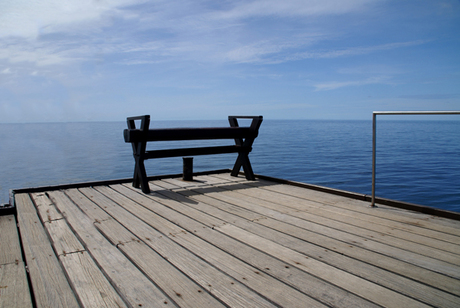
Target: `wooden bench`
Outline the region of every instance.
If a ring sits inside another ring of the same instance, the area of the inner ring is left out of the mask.
[[[150,192],[144,161],[147,159],[171,157],[190,156],[218,154],[233,153],[239,153],[231,173],[232,176],[237,176],[242,166],[247,180],[255,180],[254,174],[249,159],[248,155],[251,151],[254,140],[258,135],[258,131],[263,119],[263,116],[228,116],[230,127],[192,128],[149,129],[150,119],[149,114],[144,116],[128,117],[127,120],[128,129],[124,129],[124,136],[125,142],[132,144],[135,163],[133,182],[134,187],[139,188],[139,184],[145,194]],[[162,141],[195,140],[212,140],[215,139],[234,139],[234,145],[186,148],[172,149],[146,150],[147,142]],[[253,119],[249,127],[240,127],[237,119]],[[136,128],[135,120],[140,120],[140,127]]]

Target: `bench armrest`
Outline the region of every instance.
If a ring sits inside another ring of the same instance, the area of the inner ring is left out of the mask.
[[[142,131],[146,131],[149,129],[150,119],[150,115],[145,115],[141,116],[127,117],[127,124],[129,129],[136,129],[135,120],[141,120],[140,128]]]
[[[237,119],[252,119],[251,126],[250,124],[250,129],[256,132],[258,132],[259,129],[263,120],[263,116],[229,116],[228,119],[231,127],[239,127],[239,125]]]

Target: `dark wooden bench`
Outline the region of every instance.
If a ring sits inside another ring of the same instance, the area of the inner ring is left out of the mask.
[[[125,142],[132,144],[135,163],[133,182],[134,187],[139,188],[139,184],[145,194],[150,192],[144,161],[147,159],[171,157],[190,156],[218,154],[233,153],[239,153],[231,173],[232,176],[237,176],[242,166],[247,180],[255,180],[254,174],[249,159],[248,155],[251,151],[254,140],[258,135],[258,131],[263,119],[263,116],[228,116],[230,127],[192,128],[149,129],[150,119],[148,115],[127,118],[128,129],[124,129],[124,136]],[[213,139],[233,139],[235,143],[231,145],[170,149],[146,150],[147,142],[162,141],[195,140],[211,140]],[[253,119],[249,127],[239,127],[238,119]],[[140,127],[136,128],[135,120],[140,120]]]

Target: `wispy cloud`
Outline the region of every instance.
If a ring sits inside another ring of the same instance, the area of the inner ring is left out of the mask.
[[[301,31],[289,32],[282,31],[290,22],[292,17],[306,17],[342,14],[363,10],[376,2],[368,0],[351,0],[337,1],[333,0],[233,1],[214,3],[187,0],[177,1],[114,0],[110,1],[75,0],[47,0],[39,1],[17,0],[5,0],[0,5],[0,58],[10,63],[27,62],[38,65],[52,65],[83,61],[97,57],[117,55],[116,63],[157,63],[171,59],[190,60],[201,62],[276,63],[305,58],[342,56],[367,52],[363,49],[312,52],[307,50],[311,44],[326,38],[316,30],[305,28]],[[265,30],[264,23],[277,24],[271,31]],[[286,56],[282,53],[304,49],[291,56]],[[260,24],[248,19],[254,18],[266,20]]]
[[[460,95],[458,94],[417,94],[413,95],[400,95],[399,98],[414,100],[442,100],[458,98]]]
[[[390,83],[390,78],[387,76],[380,76],[376,77],[372,77],[361,80],[349,81],[338,82],[338,81],[324,83],[316,84],[314,86],[316,91],[320,91],[333,90],[340,88],[352,86],[360,86],[372,84],[386,84]]]
[[[111,15],[116,15],[121,8],[146,1],[140,0],[117,0],[103,1],[81,0],[43,0],[39,1],[19,0],[3,0],[0,5],[0,37],[7,37],[11,36],[15,37],[36,38],[40,35],[51,33],[81,30],[93,25],[96,21],[100,27],[104,25],[104,18]]]
[[[363,46],[344,48],[332,50],[325,50],[309,51],[297,53],[290,55],[284,59],[285,61],[290,60],[311,59],[314,58],[318,59],[323,58],[333,58],[362,55],[376,52],[389,50],[419,45],[427,43],[429,41],[421,40],[417,40],[415,41],[399,42],[383,44],[376,45],[370,46]]]
[[[236,19],[270,15],[277,16],[307,16],[318,15],[341,14],[347,13],[362,9],[367,5],[376,1],[364,0],[345,0],[341,1],[329,0],[293,0],[289,1],[269,0],[257,0],[255,1],[237,1],[235,6],[228,10],[220,12],[217,16],[220,18],[225,18]]]

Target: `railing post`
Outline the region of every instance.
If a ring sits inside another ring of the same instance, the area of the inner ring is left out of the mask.
[[[376,170],[376,118],[377,114],[373,112],[373,136],[372,143],[373,141],[372,166],[372,194],[371,207],[375,207],[375,190]]]

